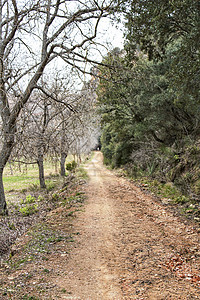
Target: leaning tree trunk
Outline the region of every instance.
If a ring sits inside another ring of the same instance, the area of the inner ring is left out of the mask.
[[[6,215],[8,214],[6,201],[5,196],[4,188],[3,183],[3,169],[1,169],[0,172],[0,215]]]
[[[7,215],[8,213],[6,201],[5,197],[5,193],[3,183],[3,171],[10,156],[14,143],[15,126],[11,126],[11,128],[8,124],[8,126],[5,126],[5,129],[3,133],[4,137],[4,138],[2,142],[2,147],[0,153],[0,215]]]

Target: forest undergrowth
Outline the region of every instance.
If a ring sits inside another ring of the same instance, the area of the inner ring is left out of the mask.
[[[200,165],[199,167],[200,151],[199,145],[197,142],[195,145],[191,145],[185,148],[183,152],[176,155],[171,151],[159,153],[151,160],[145,161],[145,159],[138,160],[134,163],[128,163],[118,172],[121,174],[129,177],[144,191],[152,194],[159,198],[164,205],[169,205],[178,211],[183,216],[190,220],[194,221],[198,225],[200,225]]]

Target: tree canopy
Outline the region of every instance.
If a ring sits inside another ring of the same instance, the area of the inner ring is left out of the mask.
[[[200,107],[199,90],[200,59],[199,2],[194,0],[176,1],[139,1],[123,1],[119,10],[124,13],[126,29],[125,33],[126,41],[123,50],[115,49],[104,58],[104,62],[111,65],[110,69],[102,67],[100,71],[101,76],[98,94],[99,105],[102,118],[102,148],[106,162],[116,166],[132,163],[132,169],[136,168],[147,170],[152,166],[160,170],[165,181],[175,178],[170,176],[169,167],[178,163],[177,159],[187,146],[198,142],[200,135],[199,124],[200,120],[199,115]]]
[[[199,51],[200,31],[200,5],[199,1],[195,0],[173,1],[169,0],[161,1],[153,1],[138,0],[134,1],[124,1],[120,9],[125,13],[126,23],[125,25],[127,29],[126,35],[127,41],[126,48],[129,54],[134,56],[135,50],[138,46],[148,54],[149,59],[162,59],[168,49],[173,45],[173,54],[171,62],[171,69],[170,75],[173,79],[174,84],[176,84],[179,90],[182,95],[186,92],[199,99],[199,75],[200,55]]]

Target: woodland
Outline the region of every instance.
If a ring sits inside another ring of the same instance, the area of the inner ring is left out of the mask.
[[[199,97],[200,59],[199,45],[200,39],[200,5],[198,1],[145,1],[123,1],[119,10],[124,14],[125,26],[125,40],[124,49],[115,48],[104,59],[104,63],[111,66],[109,70],[103,66],[100,70],[100,83],[98,89],[98,99],[102,122],[102,133],[101,140],[105,163],[115,167],[123,166],[126,172],[133,178],[142,178],[147,177],[157,191],[164,188],[166,196],[170,198],[177,192],[177,202],[184,204],[189,198],[195,208],[199,206],[200,186],[200,171],[199,164],[200,152],[199,131],[200,119],[199,115],[200,107]],[[198,212],[195,219],[199,220]],[[180,196],[179,192],[185,196]]]
[[[109,15],[111,11],[111,3],[89,1],[85,4],[80,1],[24,1],[9,0],[0,2],[0,116],[0,210],[1,214],[7,214],[8,212],[3,180],[3,173],[6,165],[16,163],[28,165],[38,164],[40,187],[45,189],[44,166],[44,159],[47,155],[50,159],[60,160],[60,175],[65,176],[65,162],[70,149],[71,155],[75,155],[80,159],[80,151],[86,152],[94,146],[98,129],[92,115],[95,83],[84,77],[88,73],[92,74],[91,67],[86,64],[91,60],[89,52],[90,47],[95,52],[95,40],[99,23],[101,19]]]
[[[69,153],[76,154],[80,162],[81,153],[88,153],[96,147],[100,138],[105,163],[115,167],[122,167],[128,175],[137,178],[147,176],[155,186],[168,184],[172,189],[176,188],[186,196],[178,200],[183,203],[189,197],[196,206],[199,202],[200,189],[199,146],[199,112],[200,108],[199,97],[199,68],[200,56],[199,49],[200,33],[199,2],[195,0],[173,1],[128,1],[88,1],[84,4],[78,1],[27,1],[23,4],[17,1],[5,1],[0,3],[1,27],[0,33],[1,37],[0,51],[1,65],[0,75],[1,123],[0,182],[0,205],[2,214],[8,213],[3,183],[3,172],[6,165],[14,163],[37,164],[39,171],[40,187],[45,189],[44,160],[47,156],[59,162],[61,175],[65,177],[65,162]],[[99,62],[95,57],[94,51],[101,53],[102,45],[97,39],[101,19],[108,18],[123,28],[125,41],[123,49],[117,48],[108,51]]]
[[[200,2],[196,0],[29,0],[0,0],[0,258],[0,299],[32,300],[53,299],[166,299],[199,299],[200,276],[199,271],[200,251],[199,247],[200,201],[200,51]],[[110,44],[115,32],[108,30],[107,23],[123,31],[124,43],[122,48],[119,34],[116,48]]]

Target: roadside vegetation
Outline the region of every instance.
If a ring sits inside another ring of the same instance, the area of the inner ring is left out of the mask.
[[[69,156],[66,163],[66,176],[61,176],[55,170],[55,166],[48,161],[45,164],[45,171],[46,188],[41,190],[34,168],[30,166],[24,171],[22,170],[15,176],[8,175],[9,170],[7,168],[5,179],[6,194],[8,202],[9,215],[1,216],[0,229],[0,254],[1,258],[0,273],[0,295],[1,299],[40,299],[40,297],[45,297],[45,293],[49,293],[53,287],[48,281],[48,274],[53,272],[49,262],[50,257],[56,253],[64,257],[69,254],[79,232],[74,232],[73,225],[73,221],[77,212],[81,210],[85,199],[84,185],[87,180],[87,175],[82,166],[78,164]],[[37,294],[30,292],[32,288],[30,281],[35,275],[35,271],[31,269],[32,263],[46,266],[41,271],[36,288]],[[22,270],[28,270],[16,278],[11,275]],[[58,295],[68,294],[65,289],[55,290]],[[65,245],[65,251],[61,249],[61,245]]]
[[[174,202],[183,205],[182,211],[187,213],[199,222],[200,218],[200,170],[199,166],[200,152],[200,119],[199,115],[200,107],[199,94],[200,88],[198,79],[200,71],[199,40],[199,4],[195,1],[139,1],[125,1],[121,8],[125,18],[126,40],[124,49],[116,48],[103,58],[104,65],[112,65],[110,69],[104,66],[101,67],[100,72],[101,77],[98,92],[99,109],[102,119],[102,134],[101,139],[104,162],[114,168],[123,167],[128,175],[133,178],[145,181],[161,196],[165,195]]]
[[[55,166],[48,161],[45,164],[45,172],[46,188],[41,190],[35,167],[30,166],[24,171],[22,167],[15,175],[9,175],[9,169],[7,168],[5,173],[4,182],[8,204],[9,214],[8,216],[2,216],[0,226],[0,254],[3,262],[7,261],[10,265],[10,260],[15,252],[12,247],[16,240],[32,229],[34,233],[37,237],[37,228],[46,227],[44,220],[49,212],[59,207],[67,207],[69,210],[68,217],[72,216],[71,208],[78,203],[81,204],[85,195],[78,191],[78,187],[80,183],[84,183],[87,177],[83,168],[74,161],[72,156],[69,156],[66,165],[66,176],[61,176],[55,171]],[[13,171],[16,166],[13,164]],[[44,233],[44,239],[47,237]],[[46,242],[48,245],[48,237]],[[52,237],[55,234],[51,233]]]

